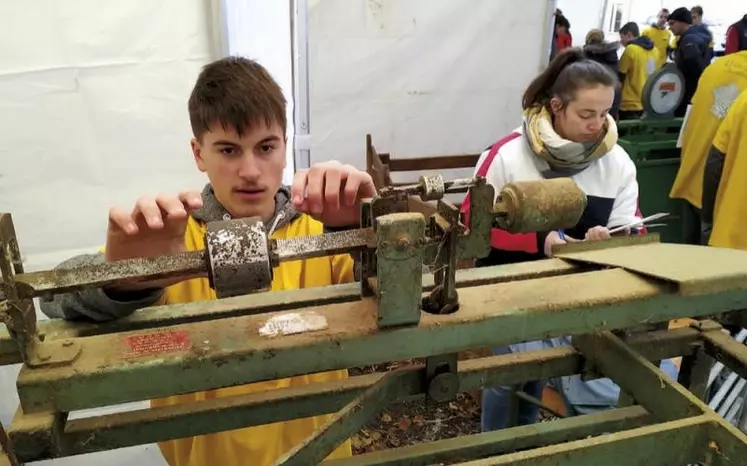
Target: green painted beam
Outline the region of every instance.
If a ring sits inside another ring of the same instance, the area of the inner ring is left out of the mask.
[[[343,459],[324,461],[321,466],[427,466],[442,463],[451,463],[507,453],[513,451],[522,450],[578,440],[607,433],[636,428],[653,423],[656,419],[639,405],[605,412],[567,418],[553,421],[448,439],[367,453]]]
[[[682,466],[702,461],[707,447],[707,428],[711,417],[704,415],[696,417],[662,423],[585,439],[469,462],[458,463],[459,466],[549,466],[663,465]]]
[[[27,462],[88,453],[216,432],[335,412],[382,377],[381,372],[340,381],[310,384],[304,386],[231,397],[209,399],[204,401],[69,420],[65,423],[46,413],[34,414],[16,413],[9,432],[20,459]],[[511,355],[495,356],[458,362],[459,391],[466,392],[488,386],[508,385],[530,380],[548,379],[578,372],[584,365],[582,355],[571,346]],[[629,344],[652,361],[690,353],[701,333],[691,327],[636,335]],[[414,366],[407,369],[410,373],[400,381],[397,396],[401,400],[423,395],[424,366]]]
[[[704,403],[686,389],[672,380],[659,369],[624,343],[610,332],[602,332],[598,334],[577,335],[573,339],[573,344],[599,372],[612,379],[639,404],[663,420],[672,420],[712,412]]]
[[[82,350],[76,360],[65,366],[21,370],[17,385],[24,412],[71,411],[317,372],[415,358],[556,336],[608,329],[632,327],[641,323],[663,322],[676,318],[717,314],[747,307],[747,290],[727,291],[707,295],[681,297],[670,286],[618,269],[605,270],[468,288],[460,290],[461,307],[458,312],[446,315],[424,314],[419,325],[378,331],[376,303],[371,300],[307,308],[303,312],[312,312],[327,319],[327,329],[273,338],[261,336],[257,331],[279,313],[247,316],[172,326],[167,334],[136,332],[78,338]],[[204,302],[206,310],[226,303]],[[157,353],[141,354],[153,348]]]
[[[160,327],[232,317],[308,307],[360,301],[360,283],[354,283],[307,289],[262,293],[217,301],[208,306],[203,302],[181,304],[175,308],[171,306],[157,306],[141,309],[127,317],[110,322],[94,323],[69,322],[57,319],[38,321],[39,333],[44,333],[46,341],[98,335]],[[457,286],[461,288],[567,274],[584,269],[559,259],[547,260],[457,271]],[[4,326],[0,326],[0,365],[19,363],[21,359],[17,347]],[[434,287],[433,274],[424,274],[423,279],[424,290],[428,291]]]
[[[275,462],[275,466],[305,466],[319,464],[341,444],[354,433],[359,431],[383,409],[391,402],[395,400],[401,381],[406,379],[410,372],[405,369],[398,369],[387,373],[357,397],[349,402],[322,427]]]
[[[712,322],[713,329],[703,329],[704,350],[713,358],[720,362],[743,378],[747,378],[747,348],[744,344],[740,343],[728,334],[723,332],[721,326],[714,322]]]

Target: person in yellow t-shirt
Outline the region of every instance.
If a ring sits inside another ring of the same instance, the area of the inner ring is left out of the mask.
[[[641,34],[644,37],[648,37],[652,41],[657,52],[657,69],[662,67],[667,62],[668,52],[671,42],[672,34],[667,28],[668,17],[670,13],[668,9],[664,8],[659,11],[657,18],[657,22],[644,29]]]
[[[686,234],[685,242],[693,244],[707,244],[707,239],[710,228],[710,224],[701,218],[702,198],[702,181],[707,157],[717,131],[732,104],[740,94],[747,89],[747,50],[721,57],[706,68],[701,76],[693,98],[690,110],[682,131],[681,163],[669,197],[684,200],[693,217],[698,220]]]
[[[352,228],[359,223],[360,200],[376,194],[372,179],[367,173],[336,162],[322,163],[296,173],[292,186],[281,186],[286,157],[286,102],[280,87],[260,64],[244,58],[228,57],[206,65],[200,74],[189,99],[188,107],[193,136],[191,148],[198,169],[207,175],[209,182],[202,191],[142,198],[130,209],[113,208],[109,213],[107,239],[103,253],[77,257],[62,263],[62,267],[204,249],[204,236],[208,221],[260,217],[274,240],[321,234],[325,228]],[[325,415],[161,442],[158,446],[170,466],[270,466],[332,418]],[[158,303],[172,304],[217,299],[206,278],[173,280],[89,290],[58,295],[41,303],[42,309],[49,317],[106,321],[127,316],[137,309]],[[272,291],[314,287],[353,281],[353,260],[349,254],[281,263],[273,272]],[[153,407],[181,404],[347,378],[346,369],[169,397],[151,401]],[[352,456],[350,441],[345,441],[328,458]]]
[[[643,88],[648,78],[656,69],[657,56],[655,51],[653,42],[647,37],[640,36],[637,23],[628,22],[620,30],[620,39],[625,48],[619,63],[619,72],[622,85],[622,92],[619,116],[620,120],[640,118],[643,112],[642,99]]]
[[[704,220],[712,222],[713,229],[708,242],[710,246],[738,249],[747,249],[747,201],[747,130],[747,91],[743,91],[728,111],[717,132],[707,159],[703,181],[702,211]]]

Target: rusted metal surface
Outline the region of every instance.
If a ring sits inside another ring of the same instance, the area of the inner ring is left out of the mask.
[[[580,219],[586,206],[586,195],[571,178],[558,178],[546,180],[509,183],[504,186],[499,193],[493,211],[497,215],[495,221],[498,227],[512,233],[519,233],[543,231],[574,227]]]
[[[137,330],[270,312],[357,301],[361,300],[359,284],[352,283],[321,288],[281,291],[207,302],[182,303],[175,309],[171,306],[156,306],[136,311],[131,315],[118,320],[93,324],[58,320],[45,320],[38,322],[39,332],[45,334],[45,341]],[[582,269],[577,266],[558,259],[521,263],[494,267],[458,270],[456,277],[457,287],[469,287],[569,274]],[[22,362],[17,347],[4,328],[0,327],[0,365]],[[423,291],[430,291],[434,285],[434,278],[432,274],[423,275]]]
[[[460,311],[446,315],[423,314],[418,325],[385,332],[378,331],[376,304],[372,299],[305,309],[324,317],[329,327],[323,330],[286,336],[281,339],[261,337],[257,330],[279,313],[224,319],[219,322],[201,322],[170,327],[168,332],[175,332],[191,345],[190,349],[166,348],[157,354],[159,366],[152,365],[153,355],[132,354],[122,341],[132,336],[146,337],[153,334],[141,332],[96,336],[79,339],[83,348],[81,355],[68,366],[44,370],[21,370],[18,381],[19,395],[26,413],[53,409],[67,411],[317,372],[492,346],[590,331],[634,326],[642,321],[657,322],[685,316],[711,315],[747,307],[747,294],[740,293],[684,298],[669,292],[666,288],[619,269],[608,270],[462,289]],[[116,385],[117,391],[105,389]],[[146,386],[140,380],[150,380]]]
[[[49,354],[38,354],[37,346],[41,342],[37,332],[36,313],[32,299],[22,296],[20,288],[14,278],[24,273],[22,259],[11,215],[0,213],[0,274],[3,278],[2,285],[5,301],[0,302],[0,319],[5,325],[9,334],[14,340],[23,362],[31,366],[43,363],[39,358],[51,359]]]
[[[443,198],[444,194],[458,192],[462,192],[476,185],[480,182],[478,177],[450,180],[444,180],[441,175],[425,175],[420,177],[419,182],[415,184],[410,184],[395,186],[387,186],[381,189],[379,195],[384,198],[389,197],[400,197],[405,198],[413,195],[418,196],[425,201],[438,200]]]
[[[298,260],[353,252],[365,248],[375,249],[376,245],[376,234],[371,227],[327,233],[323,235],[310,236],[276,240],[274,244],[274,254],[279,262]]]
[[[21,464],[18,460],[15,454],[10,440],[1,422],[0,425],[0,466],[4,466],[4,464],[10,466],[21,466]]]
[[[308,417],[336,411],[381,379],[383,373],[374,373],[339,381],[315,383],[296,387],[229,397],[213,398],[202,401],[69,420],[58,430],[60,435],[55,456],[67,456],[157,442],[169,436],[186,437],[283,421],[294,417]],[[516,354],[488,357],[458,362],[459,391],[467,392],[484,387],[516,383],[526,380],[546,379],[577,373],[583,366],[583,356],[571,346]],[[34,461],[51,458],[56,447],[52,444],[53,429],[60,421],[47,414],[25,414],[19,410],[14,419],[9,433],[22,461]],[[701,336],[697,330],[687,328],[639,335],[633,347],[652,360],[687,354],[691,345]],[[406,368],[408,374],[400,380],[397,396],[402,399],[423,395],[426,366],[414,365]]]
[[[377,287],[376,291],[377,303],[377,320],[380,328],[417,324],[420,318],[423,270],[423,248],[425,240],[425,220],[420,213],[396,213],[376,217],[377,259]]]
[[[60,293],[88,288],[103,287],[115,284],[128,283],[144,283],[158,280],[178,277],[191,278],[207,276],[207,265],[203,251],[194,251],[153,258],[132,259],[70,268],[63,268],[17,275],[15,279],[20,295],[28,298],[46,295],[53,292]]]
[[[263,222],[257,218],[221,221],[208,223],[205,238],[205,244],[209,266],[209,273],[211,285],[214,289],[218,298],[237,296],[270,289],[272,281],[272,267],[267,234]]]
[[[747,347],[733,338],[714,322],[710,322],[715,328],[703,331],[704,348],[707,353],[716,360],[722,363],[742,378],[747,378]]]
[[[624,247],[606,248],[592,251],[560,254],[556,256],[571,261],[623,268],[644,275],[671,282],[677,285],[682,295],[689,296],[717,293],[723,290],[740,290],[747,289],[747,251],[722,248],[712,248],[681,244],[659,243]]]

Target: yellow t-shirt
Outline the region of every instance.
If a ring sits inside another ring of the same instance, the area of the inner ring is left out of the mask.
[[[720,126],[713,142],[713,146],[719,151],[725,154],[725,159],[714,208],[713,228],[709,243],[712,246],[739,249],[747,249],[747,204],[747,148],[747,91],[744,91],[732,105]]]
[[[302,442],[331,419],[331,415],[324,415],[180,439],[158,443],[169,466],[270,466],[285,453]],[[272,291],[306,288],[336,284],[353,281],[353,260],[348,254],[316,258],[281,263],[273,272]],[[346,369],[293,377],[164,398],[150,401],[152,406],[167,406],[269,390],[302,386],[309,383],[341,380],[347,378]],[[170,304],[216,299],[215,293],[205,277],[181,282],[167,288],[165,294],[165,303]],[[301,215],[288,225],[275,231],[272,239],[284,239],[309,235],[317,235],[323,232],[322,224],[306,215]],[[190,218],[185,236],[185,247],[191,251],[204,249],[205,225]],[[350,440],[339,446],[328,458],[348,457],[352,455]]]
[[[622,87],[620,111],[639,111],[643,110],[642,101],[642,96],[643,88],[648,78],[657,69],[657,53],[655,49],[648,50],[632,42],[626,46],[619,63],[619,72],[625,75]]]
[[[644,29],[641,35],[650,38],[654,44],[654,48],[657,52],[657,69],[663,66],[667,60],[667,50],[670,45],[672,34],[668,29],[651,26],[645,29]]]
[[[742,91],[747,89],[747,51],[742,51],[719,58],[706,68],[699,81],[697,89],[692,99],[692,107],[682,132],[681,164],[669,197],[683,199],[699,209],[702,205],[702,183],[706,159],[716,133],[729,108]]]

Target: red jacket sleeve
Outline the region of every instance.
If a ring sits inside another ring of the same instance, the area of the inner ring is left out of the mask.
[[[735,53],[739,51],[739,35],[738,30],[734,26],[730,26],[727,31],[726,38],[725,50],[725,54]]]

